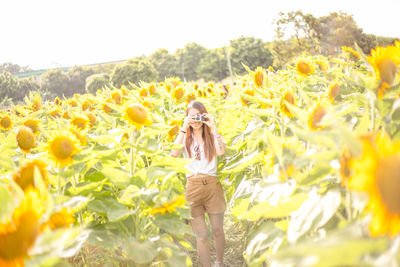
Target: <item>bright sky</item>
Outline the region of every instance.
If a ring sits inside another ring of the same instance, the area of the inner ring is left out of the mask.
[[[354,16],[356,23],[367,33],[391,37],[400,37],[399,15],[400,7],[400,0],[365,0],[361,1],[341,0],[328,1],[318,0],[196,0],[109,0],[1,0],[0,5],[0,63],[10,62],[25,66],[27,65],[34,69],[95,63],[128,59],[135,56],[148,55],[160,48],[167,48],[170,53],[190,42],[196,42],[208,48],[214,48],[226,45],[232,40],[241,36],[252,36],[271,42],[274,37],[274,27],[272,21],[277,18],[279,12],[295,11],[299,9],[318,17],[327,15],[331,12],[341,10]]]

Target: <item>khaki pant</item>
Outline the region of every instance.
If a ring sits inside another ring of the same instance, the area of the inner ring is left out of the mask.
[[[190,206],[191,216],[196,217],[202,215],[206,212],[209,214],[214,214],[223,213],[226,209],[226,203],[221,183],[218,180],[216,176],[212,176],[203,174],[199,174],[195,176],[191,176],[187,178],[186,189],[186,194],[185,199],[189,202]]]

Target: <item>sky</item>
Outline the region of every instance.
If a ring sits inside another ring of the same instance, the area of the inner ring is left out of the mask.
[[[358,26],[368,33],[383,36],[400,38],[400,24],[398,18],[400,14],[400,0],[365,0],[361,1],[341,0],[328,1],[318,0],[281,0],[275,1],[263,0],[139,0],[109,0],[0,0],[0,63],[9,62],[36,69],[89,64],[129,59],[136,56],[148,55],[160,48],[166,48],[171,53],[193,41],[210,49],[228,45],[230,40],[243,36],[251,36],[272,42],[274,38],[274,29],[273,20],[278,18],[278,13],[300,10],[318,17],[327,15],[331,12],[343,11],[353,16]]]

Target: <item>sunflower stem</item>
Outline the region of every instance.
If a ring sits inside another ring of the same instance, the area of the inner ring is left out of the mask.
[[[133,176],[134,172],[134,171],[135,163],[134,165],[135,157],[134,145],[135,137],[135,131],[133,127],[131,131],[130,142],[130,176]]]
[[[371,108],[371,131],[374,132],[375,130],[375,111],[374,98],[370,92],[369,96]]]
[[[348,220],[351,221],[352,219],[352,204],[351,206],[352,200],[352,196],[351,191],[348,191],[347,198],[347,210]]]

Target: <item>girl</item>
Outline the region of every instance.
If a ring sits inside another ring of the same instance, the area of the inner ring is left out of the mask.
[[[221,184],[217,177],[217,161],[216,156],[221,156],[225,154],[225,143],[222,137],[218,132],[212,116],[209,115],[204,105],[200,102],[196,101],[192,101],[187,108],[183,127],[176,139],[174,143],[180,144],[184,144],[184,148],[172,151],[171,155],[177,157],[183,149],[184,158],[193,158],[194,160],[186,166],[190,173],[186,174],[187,179],[186,188],[186,199],[190,204],[190,210],[192,218],[191,222],[193,230],[196,236],[197,250],[198,255],[203,267],[210,267],[211,263],[205,215],[207,211],[213,234],[216,257],[215,267],[223,266],[223,258],[225,242],[225,237],[223,229],[223,225],[224,213],[226,209],[226,204]]]

